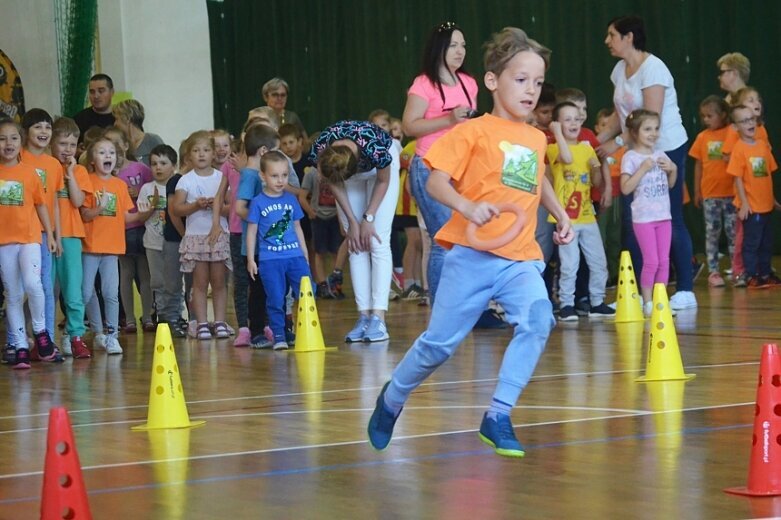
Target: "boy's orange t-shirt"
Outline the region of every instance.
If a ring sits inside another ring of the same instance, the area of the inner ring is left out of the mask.
[[[0,236],[0,245],[17,244],[41,243],[41,225],[35,206],[40,205],[45,205],[45,199],[42,182],[40,180],[34,167],[24,163],[19,163],[11,167],[0,165],[0,221],[3,227]]]
[[[60,212],[61,232],[62,237],[69,238],[85,238],[85,226],[80,213],[79,208],[74,207],[70,200],[69,183],[64,179],[65,167],[61,165],[61,171],[63,175],[64,184],[62,189],[57,192],[57,198]],[[77,164],[74,168],[73,174],[78,185],[85,195],[85,204],[87,195],[93,192],[92,182],[86,168]]]
[[[734,186],[734,178],[726,173],[727,165],[723,156],[723,147],[729,127],[725,127],[717,130],[706,129],[698,134],[689,152],[689,156],[702,163],[701,192],[703,199],[712,198],[730,197],[735,195]]]
[[[54,212],[56,196],[57,191],[63,188],[63,178],[61,166],[58,160],[47,154],[36,155],[23,148],[21,154],[21,162],[34,168],[34,170],[43,184],[45,202],[53,232],[54,230]]]
[[[774,207],[774,200],[772,174],[778,168],[767,141],[756,140],[753,145],[741,140],[734,145],[727,168],[727,173],[735,177],[740,177],[743,181],[745,191],[751,211],[755,213],[767,213],[772,211]],[[740,197],[736,195],[734,204],[737,208],[741,207]]]
[[[627,146],[622,146],[615,152],[607,157],[606,160],[608,165],[611,178],[612,193],[613,197],[618,197],[621,193],[620,187],[621,167],[621,162],[623,157],[627,150]]]
[[[464,197],[474,202],[503,203],[512,203],[523,209],[526,215],[526,222],[520,234],[503,247],[489,251],[498,256],[513,260],[542,260],[542,253],[535,239],[536,219],[544,173],[544,160],[547,143],[545,135],[539,130],[525,123],[518,123],[487,114],[458,125],[437,140],[431,147],[423,159],[430,169],[443,171],[451,177],[455,189]],[[455,244],[471,247],[464,234],[469,221],[458,212],[454,211],[451,218],[436,235],[436,241],[449,250]],[[503,234],[515,219],[515,214],[503,214],[480,228],[479,237],[493,237]]]
[[[722,154],[731,154],[734,146],[740,139],[736,127],[731,124],[727,126],[727,133],[722,148]],[[757,125],[754,140],[763,140],[770,145],[769,137],[765,125]]]
[[[96,196],[109,197],[107,206],[94,220],[84,223],[85,233],[83,252],[95,254],[107,254],[118,255],[125,254],[126,249],[125,236],[125,214],[135,207],[130,197],[127,184],[114,176],[104,179],[95,174],[89,175],[93,191],[85,199],[84,207],[91,208],[96,206]]]

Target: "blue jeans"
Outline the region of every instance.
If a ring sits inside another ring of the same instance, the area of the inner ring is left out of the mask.
[[[685,181],[685,166],[687,150],[687,142],[676,149],[665,152],[671,160],[677,167],[677,176],[676,183],[669,191],[672,223],[672,237],[670,257],[671,263],[675,269],[678,291],[693,291],[693,270],[692,266],[693,250],[691,237],[684,221],[683,212],[683,189]],[[634,197],[630,194],[621,196],[622,226],[624,248],[630,251],[635,274],[642,271],[642,257],[632,226],[631,203]]]
[[[435,299],[445,257],[447,251],[433,239],[436,234],[451,217],[451,209],[432,198],[425,187],[431,172],[419,156],[415,155],[412,160],[409,170],[410,187],[418,208],[426,225],[428,234],[432,237],[432,245],[427,267],[427,277],[429,288],[429,294],[432,305]]]
[[[743,223],[744,237],[742,251],[746,274],[749,276],[759,276],[763,277],[771,274],[772,247],[773,245],[773,234],[771,230],[771,213],[752,213]]]
[[[303,256],[270,260],[261,260],[259,264],[258,269],[266,294],[266,309],[270,327],[274,335],[274,342],[280,342],[285,341],[285,302],[285,297],[287,293],[287,287],[292,287],[295,294],[298,294],[302,276],[311,277],[309,266]],[[313,285],[312,290],[314,295],[315,289]]]
[[[513,326],[514,334],[505,352],[499,372],[498,383],[492,398],[514,405],[528,382],[544,349],[550,332],[555,323],[550,302],[541,276],[545,264],[540,261],[513,261],[456,244],[446,257],[442,274],[443,289],[433,306],[428,328],[415,341],[395,370],[386,394],[389,402],[403,405],[412,391],[452,355],[475,324],[490,300],[494,299],[505,309],[507,321]]]

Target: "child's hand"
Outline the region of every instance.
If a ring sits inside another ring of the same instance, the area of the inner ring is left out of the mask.
[[[67,159],[67,163],[66,168],[64,173],[64,177],[65,181],[69,181],[71,179],[74,170],[77,163],[76,158],[72,156]]]
[[[196,199],[196,203],[200,209],[208,209],[210,204],[210,199],[206,197],[200,197]]]
[[[151,209],[157,208],[160,200],[160,197],[158,188],[155,184],[154,188],[151,203]]]
[[[214,201],[214,197],[210,197],[208,198],[207,199],[207,208],[210,209],[213,207]]]
[[[495,205],[485,202],[480,202],[478,203],[471,203],[462,213],[466,219],[481,227],[492,219],[500,214],[499,210]]]
[[[252,258],[248,257],[247,262],[247,268],[250,278],[254,281],[258,271],[257,265],[253,256]]]
[[[565,245],[571,242],[574,238],[574,233],[571,226],[570,220],[568,219],[562,219],[557,222],[556,229],[553,234],[553,240],[556,245]]]
[[[652,169],[653,169],[656,164],[656,162],[651,158],[647,158],[641,163],[640,168],[638,171],[639,174],[641,169],[643,174],[646,173]]]
[[[549,125],[549,129],[554,135],[559,134],[561,134],[562,130],[562,126],[560,122],[558,121],[552,121]]]
[[[612,186],[608,185],[606,189],[603,190],[600,202],[600,208],[604,208],[604,209],[608,208],[612,205],[613,199],[612,190]]]
[[[738,211],[738,217],[740,220],[745,221],[748,217],[750,213],[750,209],[747,205],[743,205]]]
[[[48,233],[47,236],[47,248],[51,254],[56,254],[57,252],[58,247],[58,243],[55,239],[52,233]]]
[[[213,247],[219,239],[223,231],[221,227],[213,225],[207,237],[207,242],[208,240],[209,245]]]
[[[64,251],[61,238],[58,237],[56,240],[56,246],[55,253],[54,251],[55,256],[60,257]]]
[[[138,196],[138,191],[137,187],[133,186],[128,186],[128,188],[129,194],[132,199],[136,199]]]
[[[310,210],[306,212],[308,213],[307,214],[311,221],[316,219],[316,213],[314,210]]]
[[[656,162],[660,167],[663,171],[668,172],[672,171],[675,167],[674,163],[667,156],[663,156],[658,158]]]
[[[100,210],[102,210],[106,208],[108,204],[108,198],[105,191],[98,190],[95,194],[96,203],[96,207]]]
[[[702,204],[703,200],[702,194],[698,191],[694,194],[693,201],[694,205],[696,208],[700,208]]]

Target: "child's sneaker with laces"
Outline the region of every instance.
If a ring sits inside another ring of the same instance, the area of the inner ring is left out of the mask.
[[[525,456],[525,450],[516,438],[512,424],[509,416],[498,413],[495,420],[488,417],[488,411],[484,415],[479,432],[479,438],[485,443],[494,448],[496,453],[503,456],[520,458]]]
[[[101,349],[105,350],[107,343],[107,336],[102,333],[98,334],[95,334],[93,340],[93,348],[97,349]]]
[[[345,337],[345,341],[349,343],[355,342],[359,342],[363,341],[364,335],[367,328],[369,324],[369,319],[368,315],[361,314],[358,319],[354,327],[347,333]]]
[[[332,294],[328,284],[326,281],[318,283],[316,297],[322,299],[334,299],[334,295]]]
[[[123,350],[118,341],[114,336],[107,336],[105,345],[105,349],[108,355],[113,355],[122,354]]]
[[[734,277],[734,287],[739,288],[745,288],[747,287],[747,283],[748,281],[746,275],[743,273]]]
[[[767,282],[766,277],[754,276],[748,278],[747,283],[747,289],[766,289],[770,287]]]
[[[278,341],[273,344],[273,347],[272,347],[274,351],[286,350],[289,348],[288,344],[284,341]]]
[[[250,347],[254,349],[269,349],[273,347],[274,343],[273,339],[269,340],[265,334],[259,334],[251,339]]]
[[[393,429],[398,418],[398,415],[394,416],[392,412],[385,407],[384,400],[384,395],[391,381],[385,383],[376,401],[376,405],[368,424],[367,431],[370,443],[373,448],[380,451],[385,449],[389,443],[392,437]]]
[[[340,270],[335,270],[327,277],[327,282],[329,290],[335,299],[340,300],[345,298],[342,288],[343,282],[343,272]]]
[[[248,347],[251,343],[251,333],[249,328],[245,327],[240,327],[238,333],[235,338],[233,344],[234,347]]]
[[[574,306],[570,305],[560,307],[559,314],[559,321],[570,322],[578,321],[578,316]]]
[[[65,356],[72,356],[73,354],[71,344],[71,337],[67,334],[63,334],[61,341],[61,353]]]
[[[771,273],[771,274],[767,276],[766,281],[767,285],[771,288],[781,287],[781,278],[780,278],[773,273]]]
[[[424,291],[419,285],[413,284],[402,293],[402,299],[407,300],[418,300],[424,295]]]
[[[82,337],[78,336],[72,336],[70,339],[70,344],[72,351],[73,357],[76,359],[86,359],[91,357],[91,353],[83,341]]]
[[[47,330],[42,331],[34,334],[34,339],[35,347],[38,351],[38,355],[41,361],[50,362],[63,362],[64,360],[57,347],[53,342]]]
[[[588,316],[591,318],[609,318],[614,317],[616,313],[615,309],[612,308],[603,302],[596,306],[591,306]]]
[[[30,353],[29,349],[25,348],[20,348],[16,350],[16,355],[15,362],[13,366],[14,369],[27,369],[31,368],[31,362]]]
[[[377,342],[389,340],[389,335],[384,321],[379,318],[379,316],[373,315],[370,319],[362,340],[365,342]]]
[[[4,364],[15,365],[16,361],[16,348],[11,345],[6,345],[3,351],[2,358],[2,363]]]
[[[710,287],[717,288],[724,287],[725,283],[724,279],[718,271],[712,271],[708,276],[708,283]]]

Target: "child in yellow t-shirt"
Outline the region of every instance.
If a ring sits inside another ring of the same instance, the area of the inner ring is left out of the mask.
[[[487,44],[484,62],[486,66],[485,84],[492,93],[494,107],[492,113],[459,124],[434,143],[423,160],[432,171],[427,186],[433,198],[454,210],[451,218],[436,235],[436,240],[449,251],[445,258],[441,280],[428,327],[415,341],[382,390],[368,426],[369,439],[374,449],[383,450],[390,441],[395,423],[410,393],[453,354],[493,297],[505,309],[507,321],[513,325],[514,335],[505,352],[493,398],[480,426],[480,438],[502,456],[523,457],[524,451],[514,434],[509,414],[531,376],[554,323],[551,306],[541,275],[544,268],[541,250],[534,238],[538,204],[542,203],[558,221],[554,239],[559,245],[572,241],[571,221],[556,199],[549,181],[544,177],[545,134],[526,123],[536,105],[551,52],[516,28],[505,28]],[[496,203],[513,203],[525,211],[527,221],[521,232],[506,245],[486,252],[473,249],[464,236],[469,222],[483,227],[482,233],[493,236],[504,233],[513,217],[500,216]]]

